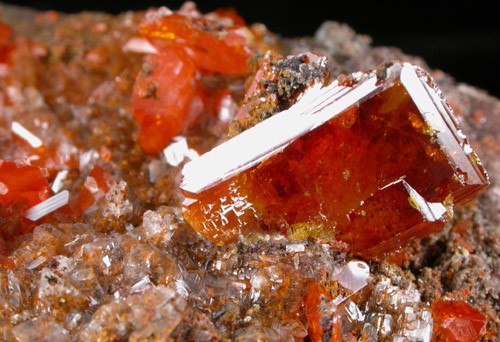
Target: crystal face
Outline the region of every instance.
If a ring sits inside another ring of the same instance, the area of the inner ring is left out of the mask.
[[[488,320],[485,316],[464,301],[453,301],[438,299],[432,305],[432,310],[434,321],[434,336],[437,341],[462,342],[474,342],[480,339],[485,332]]]
[[[440,228],[450,217],[446,212],[453,203],[462,204],[478,196],[488,186],[488,177],[461,131],[449,107],[426,73],[412,64],[397,64],[384,66],[369,74],[358,73],[343,81],[338,80],[326,87],[314,86],[307,90],[295,105],[244,132],[184,166],[181,189],[185,195],[184,217],[199,233],[218,244],[234,242],[243,237],[276,232],[293,237],[335,238],[348,243],[350,250],[361,255],[363,250],[375,249],[367,257],[377,257],[406,243],[413,238],[423,236]],[[405,216],[404,210],[414,210],[418,215]],[[354,235],[366,241],[357,247]],[[365,216],[375,218],[368,224],[361,218]],[[386,187],[400,180],[400,187]]]

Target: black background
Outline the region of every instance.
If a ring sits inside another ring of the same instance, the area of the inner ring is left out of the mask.
[[[438,68],[452,75],[457,80],[485,89],[493,95],[500,97],[500,13],[496,10],[495,1],[469,1],[462,5],[458,5],[458,1],[403,1],[373,1],[369,2],[348,0],[340,1],[328,1],[306,0],[299,2],[282,0],[219,1],[198,1],[197,4],[203,13],[222,7],[235,7],[248,23],[262,22],[273,32],[290,37],[312,35],[321,23],[327,19],[347,23],[358,32],[370,35],[373,39],[373,45],[385,45],[399,47],[406,53],[423,57],[432,68]],[[184,2],[171,0],[123,1],[90,0],[81,2],[56,0],[24,1],[4,1],[4,2],[46,10],[51,9],[66,12],[79,12],[83,10],[95,10],[113,13],[157,7],[164,5],[175,10]]]

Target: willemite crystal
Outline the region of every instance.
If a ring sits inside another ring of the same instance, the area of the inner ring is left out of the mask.
[[[451,110],[427,74],[421,69],[405,62],[382,66],[372,73],[357,73],[322,88],[319,84],[308,89],[295,105],[244,132],[184,166],[181,188],[186,197],[184,204],[184,217],[201,234],[217,244],[224,244],[266,233],[279,233],[295,238],[308,237],[334,239],[346,242],[353,253],[370,258],[380,257],[412,240],[440,229],[449,218],[452,204],[463,204],[478,196],[488,186],[488,177],[477,157],[460,130]]]

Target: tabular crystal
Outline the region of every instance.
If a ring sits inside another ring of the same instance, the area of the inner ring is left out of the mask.
[[[450,217],[447,213],[452,203],[461,204],[475,198],[487,187],[488,178],[477,157],[470,147],[449,107],[424,71],[407,63],[396,63],[367,74],[356,73],[347,80],[338,80],[323,88],[319,85],[310,87],[292,107],[251,128],[188,164],[184,167],[181,188],[186,197],[184,204],[184,217],[199,233],[218,244],[234,242],[243,237],[276,232],[295,238],[309,237],[345,240],[353,252],[361,255],[367,250],[366,258],[377,258],[417,237],[421,237],[441,228]]]
[[[433,334],[436,341],[457,342],[474,342],[480,339],[482,335],[486,332],[487,318],[482,314],[464,301],[455,301],[438,299],[432,305],[432,312],[434,320],[434,329]]]

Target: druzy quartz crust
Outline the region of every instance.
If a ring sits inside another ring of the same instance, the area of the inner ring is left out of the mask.
[[[313,37],[289,40],[269,32],[263,24],[249,24],[231,8],[202,14],[191,1],[176,10],[165,7],[115,16],[99,13],[67,14],[26,10],[0,4],[0,341],[295,341],[492,342],[498,340],[500,287],[498,250],[499,164],[500,102],[473,88],[457,84],[446,75],[393,48],[372,47],[367,36],[357,34],[345,24],[325,22]],[[471,146],[477,151],[492,179],[487,190],[488,177]],[[458,129],[458,120],[469,138]]]

